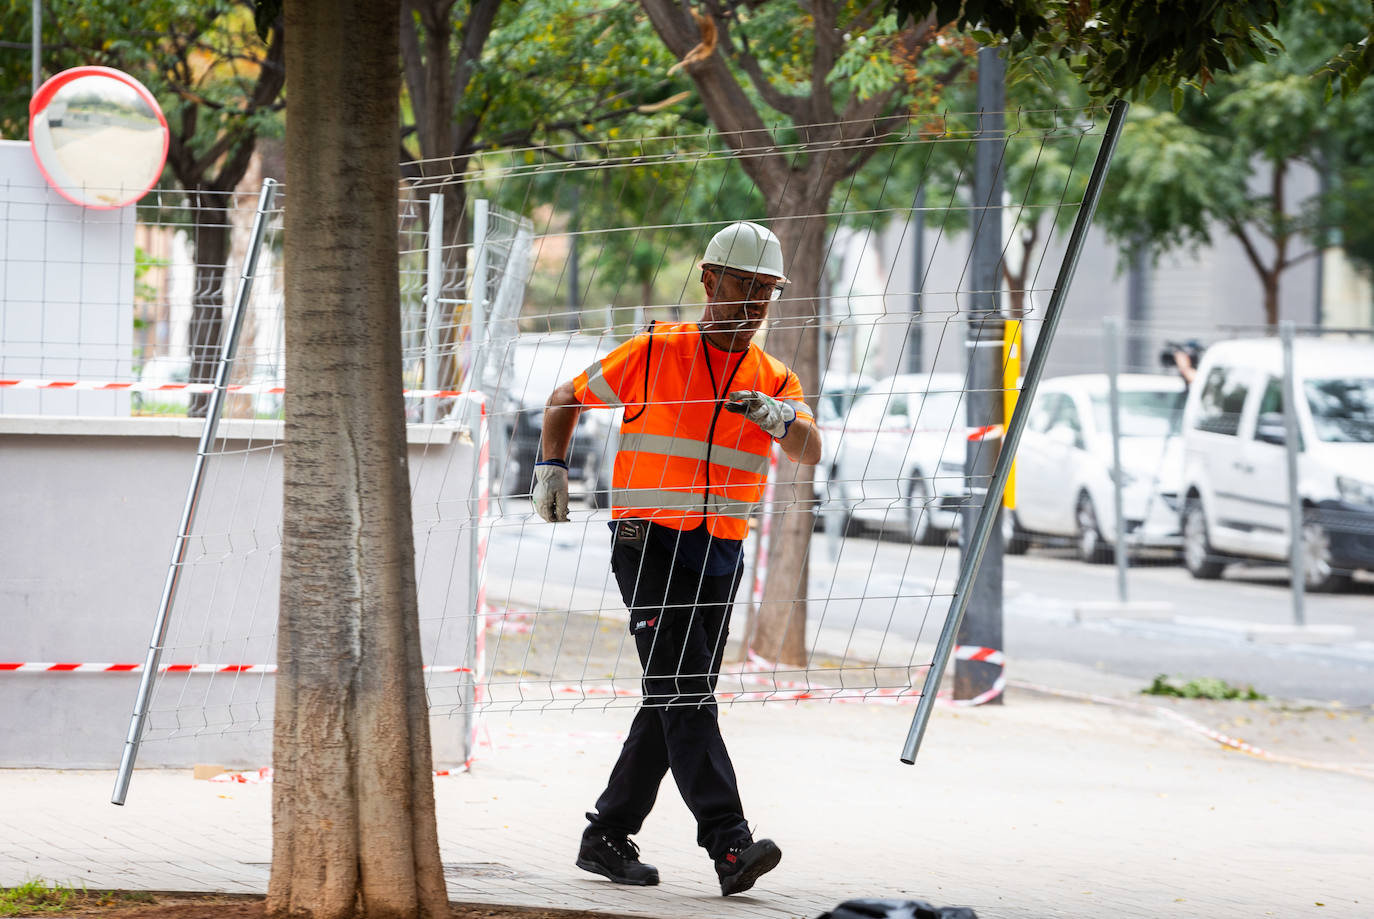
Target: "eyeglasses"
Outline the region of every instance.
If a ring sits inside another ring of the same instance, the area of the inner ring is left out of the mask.
[[[748,301],[766,299],[774,302],[779,299],[785,282],[779,281],[763,281],[752,275],[743,274],[724,267],[715,267],[716,271],[735,280],[744,295],[741,299]]]

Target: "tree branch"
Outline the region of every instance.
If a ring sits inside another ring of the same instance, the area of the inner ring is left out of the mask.
[[[869,4],[858,12],[850,24],[849,29],[853,32],[866,32],[876,21],[879,10],[887,4],[883,0],[870,0]],[[934,12],[927,18],[933,18]]]
[[[462,28],[458,60],[454,82],[454,100],[462,100],[476,68],[477,62],[494,26],[494,20],[502,0],[474,0]]]
[[[416,25],[412,0],[407,0],[402,6],[400,17],[400,48],[403,73],[407,90],[410,96],[413,116],[418,120],[420,113],[426,110],[427,94],[424,82],[422,56]]]
[[[771,148],[775,140],[720,54],[712,54],[705,59],[688,65],[687,69],[696,84],[709,114],[728,145],[735,150]],[[674,0],[639,0],[666,47],[679,59],[685,58],[698,42],[701,33]],[[776,197],[786,188],[790,170],[785,157],[746,157],[740,163],[765,196]]]
[[[813,30],[815,49],[813,60],[810,101],[813,121],[819,123],[839,121],[831,91],[827,79],[844,46],[839,34],[835,6],[829,2],[817,2],[812,4]]]
[[[1312,258],[1320,256],[1323,253],[1324,249],[1315,248],[1293,258],[1287,260],[1281,263],[1276,266],[1277,270],[1281,272],[1293,266]]]
[[[1229,230],[1240,242],[1248,258],[1257,272],[1263,277],[1267,277],[1271,270],[1265,265],[1244,227],[1236,218],[1229,218],[1227,222]]]
[[[710,3],[721,40],[731,56],[749,78],[752,84],[765,103],[777,111],[797,120],[804,119],[809,98],[794,96],[779,90],[765,75],[757,59],[748,49],[746,36],[742,36],[743,42],[737,45],[731,36],[726,15],[715,3]]]

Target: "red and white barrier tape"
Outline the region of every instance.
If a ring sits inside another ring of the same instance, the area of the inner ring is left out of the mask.
[[[52,380],[47,379],[0,379],[0,389],[82,391],[149,392],[170,392],[191,394],[215,392],[215,383],[163,383],[147,381]],[[272,383],[228,384],[224,388],[227,393],[245,395],[282,394],[286,391],[284,385]],[[445,390],[405,389],[402,394],[409,398],[453,398],[469,394],[468,391]]]
[[[958,660],[985,662],[1003,669],[989,689],[971,699],[958,699],[942,696],[942,701],[954,706],[963,707],[975,706],[987,703],[1003,693],[1007,683],[1005,673],[1005,657],[1002,650],[972,646],[956,646],[954,656]]]
[[[0,662],[0,672],[40,673],[141,673],[146,669],[143,663],[74,662]],[[279,668],[274,664],[165,664],[158,667],[159,673],[242,673],[275,674]],[[427,673],[471,673],[471,668],[458,665],[425,665],[422,670]]]
[[[995,440],[1000,440],[1004,435],[1004,426],[999,424],[982,426],[973,429],[967,436],[968,442],[979,442]]]

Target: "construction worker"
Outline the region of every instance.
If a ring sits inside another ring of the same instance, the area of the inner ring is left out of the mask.
[[[821,457],[821,440],[797,376],[752,341],[786,281],[778,238],[759,224],[739,222],[713,236],[699,265],[707,300],[700,323],[656,324],[615,350],[551,394],[543,418],[542,461],[535,466],[534,505],[543,520],[566,521],[568,496],[566,455],[580,410],[596,406],[624,409],[612,482],[612,568],[631,619],[629,624],[643,669],[643,699],[606,787],[589,814],[576,865],[622,884],[656,885],[659,871],[640,861],[632,840],[653,806],[662,778],[670,771],[698,826],[697,841],[714,861],[723,896],[745,890],[780,861],[781,851],[771,839],[754,840],[744,817],[733,767],[719,730],[714,693],[727,637],[732,604],[741,579],[749,513],[762,494],[774,441],[794,463],[815,464]]]

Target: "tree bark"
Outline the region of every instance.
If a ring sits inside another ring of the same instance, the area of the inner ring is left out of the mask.
[[[398,0],[286,0],[285,16],[294,38],[286,52],[293,111],[287,123],[287,189],[285,244],[287,381],[281,592],[274,748],[273,857],[266,912],[274,917],[439,919],[448,909],[438,848],[427,706],[422,678],[402,392],[397,240]]]
[[[1279,320],[1280,298],[1280,274],[1278,270],[1260,272],[1260,275],[1264,293],[1264,309],[1267,324],[1272,327],[1277,326]]]
[[[806,664],[807,586],[809,573],[809,548],[815,520],[814,467],[794,464],[781,455],[778,466],[766,585],[753,638],[754,649],[766,658],[791,665]],[[786,364],[798,375],[805,393],[819,393],[819,328],[817,308],[825,251],[826,225],[823,206],[812,199],[785,195],[778,198],[779,212],[770,213],[781,246],[790,283],[771,315],[765,349]]]

